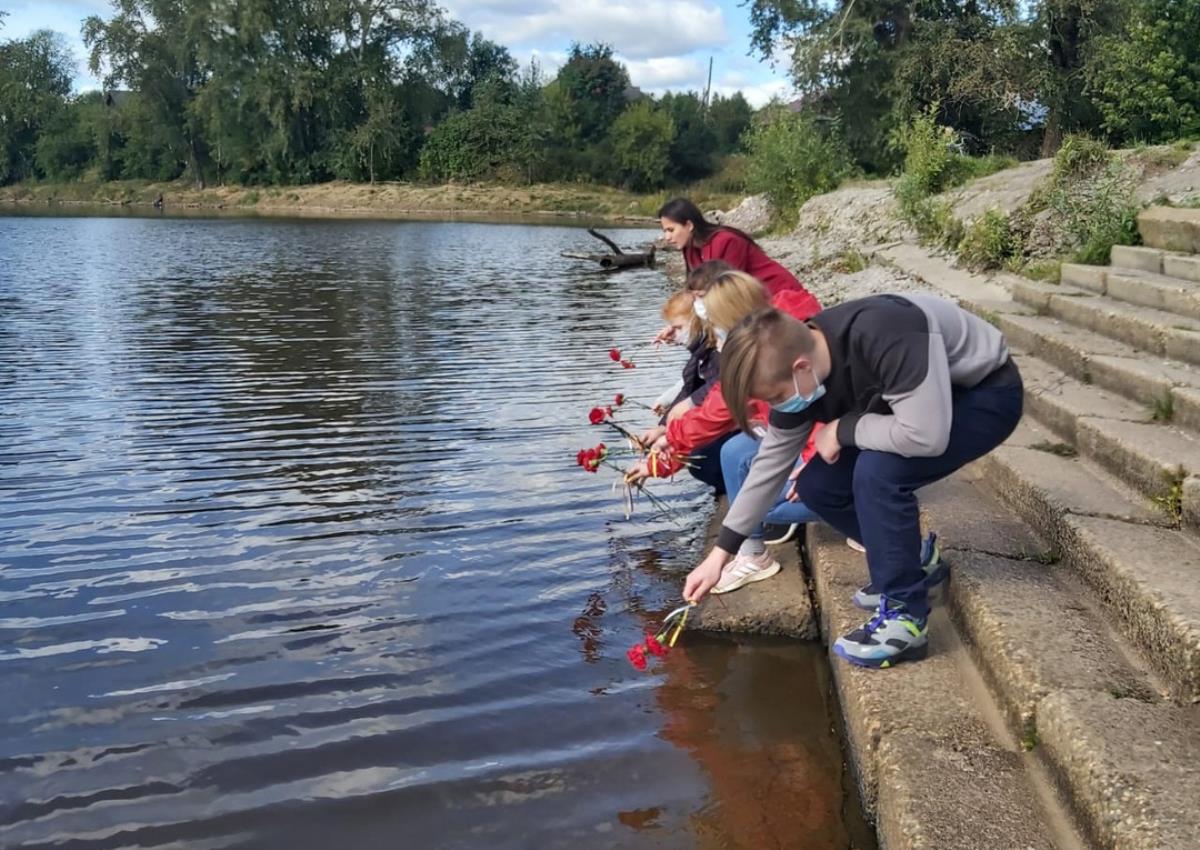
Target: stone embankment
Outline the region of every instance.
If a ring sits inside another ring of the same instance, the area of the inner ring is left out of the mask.
[[[1114,249],[1109,267],[1063,265],[1061,284],[1047,284],[1004,273],[984,277],[963,271],[913,243],[881,214],[879,247],[863,249],[867,264],[826,284],[869,291],[924,288],[945,294],[999,327],[1008,337],[1026,382],[1026,418],[1012,438],[993,454],[921,494],[925,524],[939,532],[953,572],[933,618],[931,658],[887,671],[866,671],[833,662],[848,744],[866,809],[876,822],[881,846],[890,850],[980,848],[1183,850],[1200,846],[1200,479],[1200,210],[1153,206],[1139,216],[1142,247]],[[808,636],[815,622],[826,642],[862,621],[849,596],[866,578],[865,561],[827,528],[812,527],[807,538],[808,575],[795,563],[778,580],[726,598],[744,605],[796,595],[807,579],[817,614],[796,614],[794,635]],[[744,610],[726,626],[755,629],[754,611]],[[858,230],[876,225],[865,211]],[[831,216],[831,231],[850,219]]]

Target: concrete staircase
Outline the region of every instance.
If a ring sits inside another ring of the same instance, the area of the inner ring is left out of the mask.
[[[1010,341],[1026,382],[1026,418],[1014,436],[994,453],[923,495],[925,522],[941,532],[953,570],[943,636],[935,617],[932,661],[875,674],[834,666],[864,799],[886,847],[1030,847],[1181,850],[1200,846],[1200,468],[1200,210],[1150,209],[1139,220],[1145,247],[1113,249],[1111,267],[1065,265],[1057,286],[1005,274],[986,279],[961,271],[909,244],[882,249],[876,258],[924,280],[1000,327]],[[823,632],[830,639],[859,619],[842,597],[865,576],[865,566],[826,530],[813,530],[810,540]],[[888,775],[904,751],[924,752],[942,800],[897,798]],[[962,701],[976,676],[984,683],[982,699]],[[912,704],[912,715],[895,719],[896,704]],[[992,708],[1003,722],[988,724]],[[956,824],[939,832],[930,823]]]

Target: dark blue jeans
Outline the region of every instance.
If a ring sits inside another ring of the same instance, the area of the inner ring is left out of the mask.
[[[689,468],[689,472],[697,479],[706,484],[715,488],[717,496],[724,495],[726,491],[721,465],[721,450],[725,443],[738,432],[734,432],[721,437],[710,443],[694,451],[691,455],[692,464]]]
[[[811,460],[797,480],[800,499],[838,532],[865,544],[871,581],[889,602],[901,604],[915,617],[925,618],[929,610],[925,577],[920,562],[921,534],[916,490],[948,476],[997,447],[1015,430],[1023,411],[1023,389],[1015,365],[1002,368],[975,388],[954,392],[951,430],[947,450],[940,456],[906,458],[894,453],[843,448],[838,461],[830,466],[818,456]]]

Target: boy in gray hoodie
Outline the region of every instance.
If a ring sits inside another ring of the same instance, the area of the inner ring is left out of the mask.
[[[730,333],[722,353],[721,379],[727,403],[736,416],[744,418],[748,398],[762,399],[772,404],[768,430],[745,482],[728,513],[713,551],[687,576],[684,598],[698,602],[720,579],[722,570],[777,500],[815,421],[828,424],[816,436],[817,455],[794,476],[791,498],[803,502],[839,532],[866,545],[871,584],[858,595],[879,601],[872,619],[835,642],[834,651],[849,662],[870,667],[888,667],[900,661],[921,658],[927,653],[928,577],[922,561],[917,489],[947,476],[996,447],[1013,432],[1022,415],[1023,387],[1001,332],[953,303],[928,294],[873,295],[825,310],[804,324],[772,309],[752,314]]]

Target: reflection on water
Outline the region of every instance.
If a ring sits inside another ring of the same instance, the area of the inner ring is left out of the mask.
[[[667,282],[649,269],[605,277],[570,269],[557,253],[593,241],[580,229],[473,224],[0,218],[0,846],[92,848],[369,847],[849,847],[852,824],[820,650],[788,643],[748,644],[694,638],[654,674],[635,674],[622,654],[677,596],[681,576],[700,550],[710,499],[684,480],[657,488],[685,520],[673,525],[643,513],[626,523],[604,481],[574,468],[574,451],[596,439],[583,414],[617,390],[648,400],[680,365],[673,354],[638,350],[639,369],[614,372],[606,348],[649,338]]]

